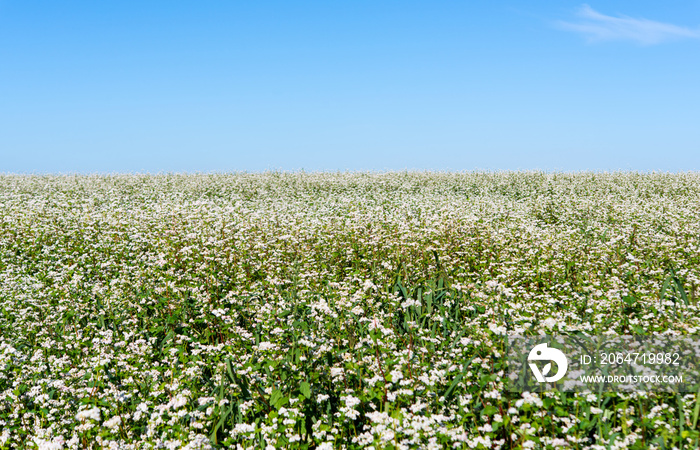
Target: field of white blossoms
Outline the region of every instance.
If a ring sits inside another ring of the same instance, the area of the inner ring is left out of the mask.
[[[699,401],[695,394],[627,393],[507,393],[504,387],[503,335],[556,333],[697,334],[700,329],[700,173],[661,174],[619,173],[272,173],[256,174],[51,176],[0,175],[0,449],[120,448],[376,448],[468,448],[677,449],[697,446]]]

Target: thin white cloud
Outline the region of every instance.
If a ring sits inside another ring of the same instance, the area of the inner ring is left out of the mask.
[[[574,22],[559,21],[555,24],[562,29],[579,33],[586,37],[589,42],[594,42],[620,40],[636,42],[645,45],[652,45],[667,41],[686,38],[695,39],[700,39],[700,28],[691,28],[645,19],[640,19],[624,16],[615,17],[602,14],[594,10],[590,6],[583,4],[577,13],[578,20]]]

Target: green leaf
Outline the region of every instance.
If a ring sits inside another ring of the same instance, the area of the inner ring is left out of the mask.
[[[275,389],[272,393],[270,399],[270,405],[278,409],[284,405],[288,403],[289,399],[283,395],[281,391],[279,389]]]
[[[300,387],[300,391],[308,400],[311,396],[311,391],[310,384],[307,382],[301,382]]]
[[[498,408],[492,405],[488,405],[483,409],[482,414],[483,415],[485,415],[490,416],[495,414],[498,412]]]

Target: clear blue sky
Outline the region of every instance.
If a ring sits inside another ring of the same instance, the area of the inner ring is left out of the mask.
[[[464,1],[172,1],[58,1],[0,0],[0,172],[110,172],[316,170],[488,169],[599,170],[700,170],[700,0],[656,1],[609,1],[585,4],[573,1],[482,2]]]

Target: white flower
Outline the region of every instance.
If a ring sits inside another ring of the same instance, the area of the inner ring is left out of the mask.
[[[257,346],[258,351],[274,350],[278,348],[279,347],[275,344],[270,342],[260,342]]]
[[[201,397],[197,399],[199,405],[202,406],[214,401],[216,399],[213,397]]]
[[[352,396],[344,396],[346,397],[342,397],[347,407],[352,408],[360,404],[361,402],[359,398]]]
[[[549,317],[551,318],[548,318],[543,321],[543,325],[548,328],[554,328],[557,324],[557,320],[553,318]]]
[[[100,421],[100,410],[98,407],[94,407],[94,408],[86,410],[81,411],[77,413],[76,418],[78,420],[87,420],[87,419],[96,421]]]
[[[50,441],[38,438],[34,438],[34,443],[37,447],[37,450],[63,450],[65,441],[62,435],[54,438]],[[0,442],[4,442],[1,438]]]
[[[236,435],[237,434],[242,434],[251,433],[255,431],[255,424],[251,424],[239,423],[235,425],[234,430],[232,430],[232,434]]]
[[[364,309],[360,306],[358,305],[351,309],[351,312],[356,315],[360,316],[364,314]],[[323,445],[325,444],[320,444]],[[322,447],[317,447],[320,448]]]
[[[186,397],[181,394],[179,394],[174,398],[172,399],[170,403],[173,408],[176,409],[180,408],[186,405],[188,400]]]
[[[393,383],[397,383],[398,382],[403,378],[403,374],[400,370],[396,369],[394,369],[391,373],[390,371],[391,380]]]
[[[103,427],[104,426],[114,431],[117,429],[122,422],[122,420],[120,416],[114,416],[108,420],[103,423]]]

